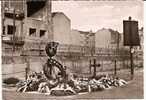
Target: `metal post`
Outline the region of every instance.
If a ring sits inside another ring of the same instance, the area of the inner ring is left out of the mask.
[[[132,39],[133,38],[130,38],[130,59],[131,71],[131,79],[133,79],[134,73],[133,58],[132,47]],[[130,28],[129,30],[130,32],[129,31],[130,35],[132,37],[132,29],[131,31],[132,26],[131,28],[131,22],[130,25],[129,29]],[[133,20],[131,19],[133,18],[129,17],[129,21]]]
[[[41,56],[41,51],[42,39],[39,44],[39,56]]]
[[[96,77],[96,59],[94,59],[93,62],[94,72],[93,77]]]
[[[131,66],[131,78],[132,80],[134,76],[134,72],[133,59],[132,46],[130,46],[130,60],[131,64],[130,62]]]
[[[102,59],[102,67],[101,71],[103,71],[103,68],[104,64]]]
[[[117,75],[117,63],[119,55],[119,35],[120,35],[117,31],[118,36],[117,34],[117,47],[115,53],[116,59],[115,57],[114,65],[115,63],[114,75]]]
[[[115,67],[114,74],[116,77],[117,71],[117,67],[116,60],[114,61],[115,63]]]
[[[15,33],[16,29],[15,24],[15,16],[16,18],[15,13],[15,9],[14,7],[13,14],[13,53],[15,50]]]
[[[25,80],[27,80],[28,76],[28,68],[26,66],[25,71]]]
[[[68,79],[66,71],[67,70],[67,66],[64,66],[64,70],[65,74],[64,72],[64,77],[65,89],[66,87],[67,81]]]
[[[27,55],[25,59],[26,64],[25,73],[25,79],[27,80],[30,69],[30,65],[29,58]]]
[[[89,71],[91,75],[91,65],[92,67],[91,63],[91,59],[89,62]]]

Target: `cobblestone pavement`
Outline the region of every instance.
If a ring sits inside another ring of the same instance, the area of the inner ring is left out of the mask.
[[[107,99],[117,99],[115,98],[122,99],[142,99],[144,98],[143,93],[143,70],[139,70],[135,72],[135,76],[133,80],[131,81],[130,82],[130,83],[123,87],[120,87],[107,90],[95,92],[83,94],[71,96],[64,96],[58,97],[52,96],[45,94],[37,94],[33,93],[35,94],[29,93],[18,93],[13,91],[7,90],[3,90],[3,100],[57,100],[55,99],[60,100],[69,100],[73,99],[72,100],[78,99],[82,100],[80,99],[104,99],[102,98]]]

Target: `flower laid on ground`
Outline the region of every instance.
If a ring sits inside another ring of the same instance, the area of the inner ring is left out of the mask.
[[[49,80],[41,74],[34,73],[30,75],[26,81],[22,81],[17,84],[18,88],[17,91],[22,92],[39,91],[37,92],[43,93],[47,93],[51,95],[57,96],[74,95],[83,92],[90,92],[101,91],[106,89],[110,89],[114,87],[117,87],[126,85],[128,83],[124,80],[119,78],[120,77],[113,78],[115,77],[109,77],[108,75],[104,75],[101,77],[97,79],[95,78],[75,78],[73,77],[67,80],[66,80],[62,78],[57,79],[53,79]]]

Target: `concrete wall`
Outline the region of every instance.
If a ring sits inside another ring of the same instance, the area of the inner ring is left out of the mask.
[[[24,78],[25,76],[25,69],[28,64],[26,63],[29,62],[30,67],[31,71],[35,71],[38,72],[42,71],[42,67],[45,63],[47,60],[47,56],[42,57],[40,56],[33,56],[23,57],[18,56],[13,59],[13,62],[11,62],[8,64],[2,64],[2,70],[3,78],[9,77],[13,77]],[[83,56],[79,55],[75,56],[61,56],[57,55],[57,56],[53,58],[57,59],[63,66],[67,66],[67,72],[70,73],[70,72],[79,74],[84,73],[88,73],[89,75],[89,63],[90,59],[94,59],[92,57],[88,56]],[[107,71],[114,71],[114,67],[115,65],[114,60],[112,60],[110,56],[107,56],[106,59],[103,57],[96,55],[98,56],[94,57],[96,59],[96,63],[99,64],[101,64],[101,67],[97,68],[97,74],[98,72]],[[118,60],[117,63],[117,69],[120,68],[129,68],[129,59],[125,59],[123,60]],[[134,63],[134,65],[138,66],[141,62],[142,65],[142,61],[140,58],[139,60],[135,58]],[[9,60],[12,60],[12,58],[9,58]],[[6,58],[7,60],[8,62],[8,58]],[[92,71],[93,73],[93,68]]]

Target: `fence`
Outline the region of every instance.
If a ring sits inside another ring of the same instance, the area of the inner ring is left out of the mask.
[[[55,57],[63,66],[67,66],[67,71],[69,72],[81,74],[84,73],[88,74],[89,72],[89,61],[92,59],[96,59],[97,63],[102,65],[100,66],[102,67],[97,68],[97,72],[114,71],[114,61],[117,60],[117,69],[128,69],[130,64],[129,55],[129,51],[126,49],[120,48],[117,52],[117,49],[111,48],[95,48],[95,52],[93,55],[91,52],[91,48],[89,47],[84,46],[66,45],[59,45],[57,54]],[[32,50],[27,50],[21,51],[21,55],[11,56],[2,56],[2,58],[3,66],[2,64],[3,70],[3,77],[17,76],[24,77],[25,72],[23,72],[21,76],[19,72],[18,74],[17,72],[25,71],[26,65],[25,59],[29,59],[30,67],[35,71],[41,71],[42,69],[43,64],[46,62],[47,58],[46,54],[45,53],[43,45],[42,44],[40,48],[36,43],[36,49]],[[140,50],[139,52],[135,52],[134,57],[134,62],[135,66],[142,66],[143,64],[143,54]],[[17,74],[13,74],[7,75],[10,73],[14,73],[16,72]],[[22,70],[18,70],[21,68],[22,68]],[[12,54],[12,53],[13,52],[9,53]]]

